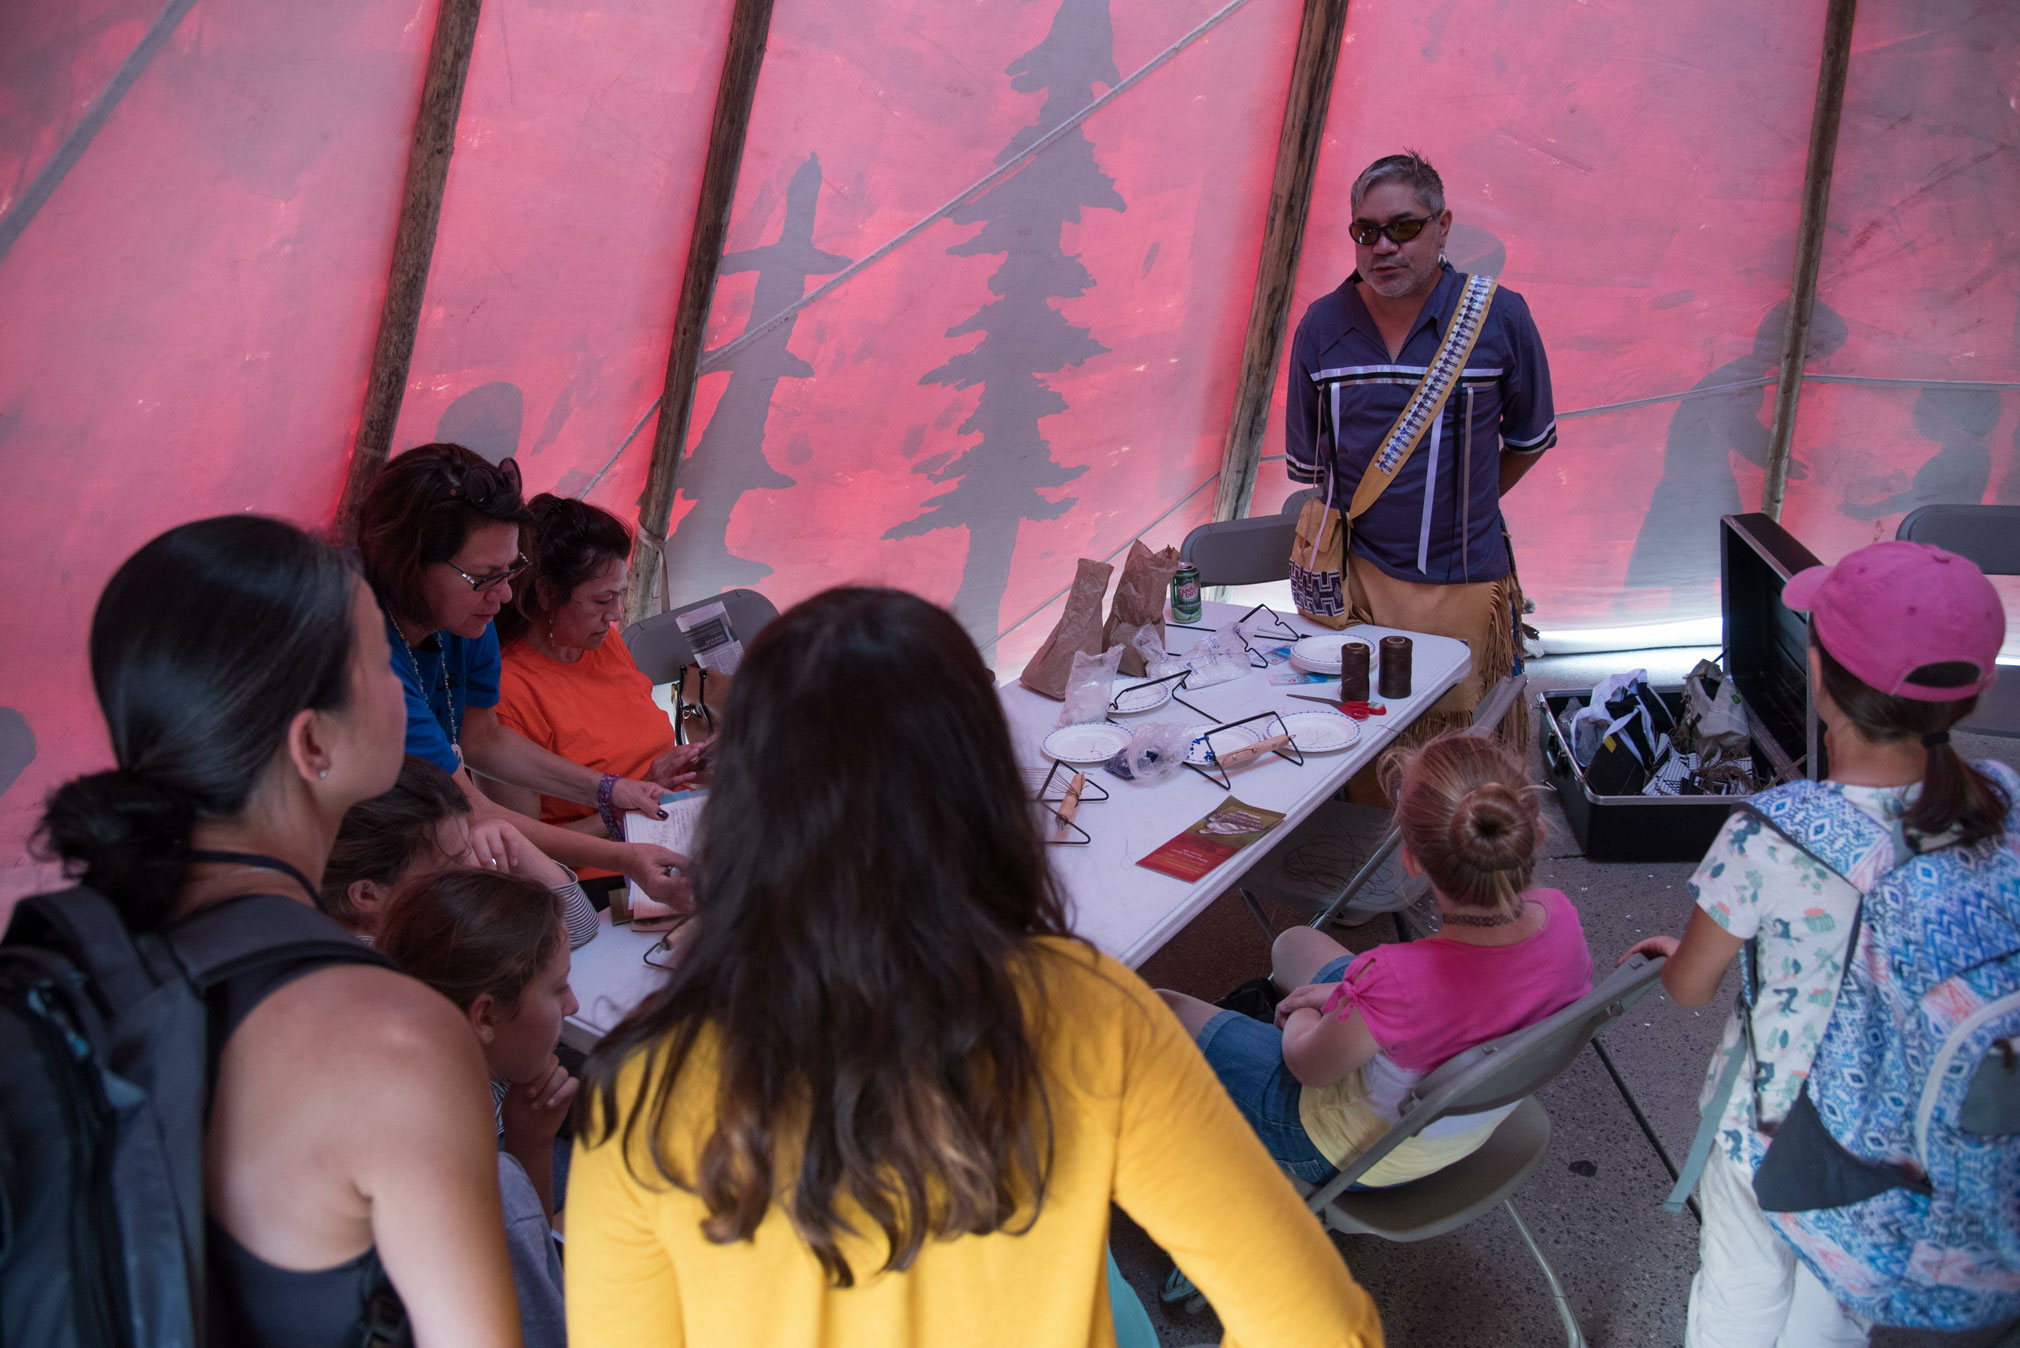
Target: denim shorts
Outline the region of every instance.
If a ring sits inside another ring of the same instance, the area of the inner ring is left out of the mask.
[[[1236,1104],[1280,1166],[1307,1183],[1322,1184],[1337,1175],[1336,1167],[1316,1148],[1301,1122],[1299,1108],[1302,1086],[1283,1061],[1281,1029],[1232,1011],[1222,1011],[1204,1026],[1197,1037],[1198,1046]],[[1342,957],[1319,969],[1312,982],[1338,982],[1352,957]]]

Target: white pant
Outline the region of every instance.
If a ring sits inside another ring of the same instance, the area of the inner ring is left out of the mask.
[[[1749,1175],[1714,1146],[1696,1190],[1703,1216],[1699,1269],[1692,1282],[1684,1348],[1865,1348],[1872,1323],[1842,1306],[1763,1216],[1752,1189]]]

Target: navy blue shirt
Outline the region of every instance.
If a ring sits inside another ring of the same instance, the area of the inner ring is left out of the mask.
[[[435,633],[409,648],[390,617],[386,620],[392,667],[399,676],[405,692],[407,712],[406,753],[428,760],[452,774],[462,765],[456,751],[464,714],[468,708],[489,708],[498,704],[501,666],[499,642],[494,627],[488,624],[481,638],[467,639],[445,631]]]
[[[1500,452],[1540,453],[1556,442],[1554,408],[1545,352],[1526,303],[1518,293],[1500,288],[1462,374],[1441,415],[1376,503],[1354,523],[1352,549],[1393,577],[1424,584],[1498,581],[1509,573],[1499,502]],[[1330,490],[1333,505],[1346,509],[1373,454],[1397,419],[1438,348],[1466,280],[1448,264],[1395,359],[1355,287],[1359,272],[1308,308],[1296,330],[1289,365],[1286,433],[1287,467],[1292,480]]]

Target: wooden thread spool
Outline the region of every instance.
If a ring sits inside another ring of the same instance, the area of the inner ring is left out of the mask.
[[[1413,646],[1410,638],[1402,636],[1386,636],[1381,639],[1380,648],[1379,692],[1382,699],[1405,698],[1411,696]]]
[[[1372,648],[1359,642],[1350,642],[1341,647],[1341,701],[1369,701]]]

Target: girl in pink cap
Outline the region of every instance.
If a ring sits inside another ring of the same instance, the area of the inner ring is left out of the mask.
[[[1745,1048],[1696,1191],[1702,1211],[1700,1266],[1691,1287],[1685,1347],[1863,1345],[1871,1323],[1842,1305],[1764,1216],[1751,1184],[1765,1144],[1795,1103],[1832,1015],[1861,904],[1861,891],[1749,810],[1736,810],[1690,881],[1696,907],[1683,937],[1650,937],[1628,952],[1668,956],[1663,986],[1681,1005],[1701,1005],[1716,995],[1727,969],[1750,940],[1756,950],[1750,1052]],[[1848,803],[1894,831],[1907,851],[1919,854],[1999,836],[2007,827],[2009,794],[1988,772],[1965,761],[1949,743],[1949,730],[1969,715],[1992,678],[2004,631],[2004,613],[1993,585],[1967,560],[1928,545],[1892,540],[1860,549],[1833,566],[1811,568],[1789,579],[1782,599],[1791,608],[1811,612],[1811,697],[1824,726],[1830,785]],[[1701,1103],[1713,1102],[1720,1067],[1742,1039],[1741,1010],[1729,1017]]]

